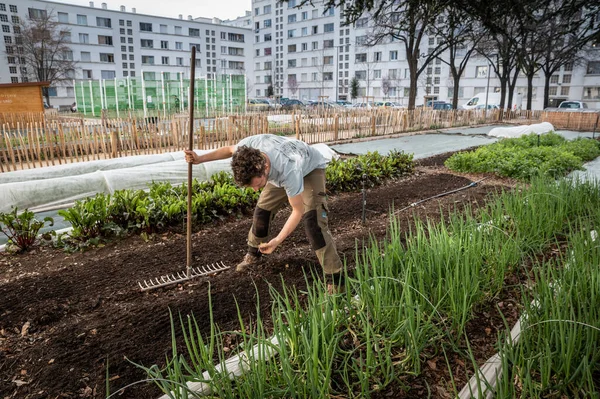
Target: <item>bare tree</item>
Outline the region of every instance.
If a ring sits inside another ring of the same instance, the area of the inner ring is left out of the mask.
[[[445,0],[428,0],[422,1],[402,0],[384,1],[373,15],[374,29],[369,33],[368,44],[373,45],[395,41],[400,42],[404,48],[410,76],[410,84],[408,108],[414,110],[416,99],[419,75],[439,56],[448,48],[447,42],[441,35],[439,40],[434,45],[429,47],[427,52],[420,51],[424,46],[424,40],[427,35],[435,35],[437,18],[442,15],[445,8]]]
[[[439,16],[436,26],[435,33],[440,37],[444,37],[447,45],[447,53],[448,57],[438,57],[437,60],[448,65],[450,69],[453,92],[452,101],[452,105],[455,110],[458,106],[458,101],[460,84],[460,80],[475,49],[478,43],[484,35],[484,29],[473,17],[457,7],[453,2],[445,11],[443,16]]]
[[[18,34],[16,38],[16,46],[6,48],[8,54],[16,52],[24,65],[22,69],[22,76],[30,81],[47,82],[51,85],[70,81],[75,78],[74,73],[76,66],[70,46],[70,31],[63,26],[56,20],[52,11],[40,10],[36,13],[29,15],[26,19],[14,24],[14,28]],[[50,104],[48,88],[44,88],[43,92],[47,103]]]
[[[361,53],[355,54],[357,67],[360,71],[364,71],[365,91],[365,96],[370,96],[369,92],[371,87],[371,84],[374,78],[374,71],[380,61],[377,59],[375,53],[371,54],[372,58],[371,62],[369,59],[370,54],[367,52],[365,53]],[[363,58],[357,58],[361,56]],[[364,49],[367,50],[367,48]]]
[[[382,79],[381,88],[384,95],[384,98],[387,98],[392,85],[390,78],[387,76]]]
[[[288,89],[292,95],[293,96],[295,96],[297,92],[299,87],[296,77],[296,75],[288,75],[288,82],[287,80]]]

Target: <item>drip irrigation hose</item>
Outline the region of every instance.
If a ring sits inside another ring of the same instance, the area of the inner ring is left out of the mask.
[[[475,182],[473,182],[466,186],[456,189],[439,194],[421,200],[411,204],[399,210],[394,212],[394,214],[397,214],[405,210],[418,205],[429,200],[442,197],[451,194],[467,189],[473,187],[477,186],[477,184],[488,178],[486,177],[484,178],[479,180]]]

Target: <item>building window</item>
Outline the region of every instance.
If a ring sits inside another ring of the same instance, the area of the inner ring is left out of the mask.
[[[355,75],[356,79],[361,80],[365,80],[366,78],[366,71],[362,70],[360,71],[355,71]]]
[[[390,53],[389,57],[390,61],[397,60],[398,60],[398,51],[394,50],[395,51],[390,51]]]
[[[140,31],[148,32],[152,32],[152,23],[140,22]]]
[[[3,14],[0,14],[0,21],[4,22],[8,22],[8,16]]]
[[[333,48],[334,46],[334,40],[332,39],[328,39],[330,40],[324,40],[323,43],[323,48],[325,49],[329,48]]]
[[[162,65],[169,65],[169,57],[167,57],[163,56],[162,58],[161,56],[161,61]]]
[[[10,33],[10,26],[8,25],[2,25],[2,29],[3,33]]]
[[[367,61],[367,54],[365,53],[360,53],[355,55],[355,62],[360,63],[358,62],[363,63]]]
[[[167,25],[161,24],[160,27],[160,33],[164,34],[168,33],[168,29]]]
[[[356,45],[364,45],[367,41],[367,37],[366,35],[364,36],[357,36],[356,39]]]
[[[112,36],[103,36],[99,35],[98,38],[98,44],[101,45],[108,45],[112,46],[113,44],[113,40]]]
[[[180,26],[175,26],[174,30],[176,35],[182,35],[182,27]]]
[[[194,28],[189,28],[189,36],[194,37],[199,37],[200,35],[200,29]]]
[[[477,66],[476,69],[476,77],[479,78],[487,78],[488,74],[488,66]]]
[[[82,52],[80,53],[81,61],[84,62],[91,62],[91,53],[89,52]]]
[[[167,49],[169,48],[168,43],[168,41],[161,41],[161,49]]]
[[[296,14],[290,14],[292,15],[288,15],[288,23],[292,23],[296,22]]]
[[[374,70],[374,79],[380,79],[381,77],[381,70]]]
[[[111,20],[112,19],[100,17],[96,17],[96,26],[101,27],[111,28],[112,27]]]
[[[584,87],[583,95],[583,99],[588,100],[600,100],[600,86],[595,86],[597,87]]]
[[[567,86],[563,86],[562,88],[561,86],[561,96],[569,96],[570,89],[571,88]]]
[[[333,56],[324,56],[323,59],[323,64],[326,65],[333,65]]]
[[[154,56],[146,56],[142,55],[142,64],[150,65],[154,65]]]
[[[589,61],[587,67],[586,73],[589,75],[596,75],[600,74],[600,61]]]
[[[296,67],[296,59],[292,59],[288,60],[288,68],[292,68]]]
[[[47,12],[46,10],[31,8],[28,9],[28,14],[31,19],[42,19],[47,17]]]
[[[4,3],[0,3],[0,11],[4,11],[5,13],[6,9],[6,5]]]
[[[18,77],[11,77],[11,83],[18,83]]]
[[[9,5],[10,9],[10,12],[15,13],[19,12],[18,11],[17,6],[13,5]]]
[[[57,13],[58,21],[58,22],[63,23],[69,23],[68,17],[68,13],[59,12]]]
[[[329,23],[324,25],[324,32],[326,33],[333,32],[334,30],[334,23]]]
[[[82,73],[83,79],[92,79],[92,70],[82,70]]]
[[[296,51],[296,45],[294,44],[292,45],[288,45],[288,53],[295,53]]]
[[[100,53],[100,62],[103,62],[114,63],[114,54],[108,53]]]
[[[559,76],[555,74],[550,77],[550,83],[553,84],[557,84],[558,82]]]
[[[176,60],[176,62],[178,66],[182,66],[184,65],[183,61],[183,57],[177,57]]]
[[[153,40],[145,39],[141,39],[141,47],[144,48],[153,48]]]
[[[111,70],[102,70],[101,73],[101,78],[104,79],[113,79],[117,76],[116,75],[115,71]]]
[[[382,61],[382,53],[380,52],[375,52],[373,57],[375,62],[379,62]]]
[[[565,64],[563,68],[564,71],[569,72],[573,70],[573,62],[568,62],[570,63]]]

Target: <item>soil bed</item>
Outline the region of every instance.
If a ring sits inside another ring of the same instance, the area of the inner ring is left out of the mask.
[[[169,310],[175,315],[193,313],[203,331],[210,331],[208,301],[209,289],[212,296],[214,320],[222,330],[239,330],[236,301],[245,320],[255,317],[257,295],[260,299],[262,316],[270,315],[269,286],[280,287],[282,275],[286,283],[301,288],[306,285],[304,274],[320,270],[302,228],[298,228],[275,253],[265,258],[265,262],[248,272],[238,273],[231,269],[209,278],[197,279],[184,285],[141,293],[136,282],[185,268],[186,235],[174,233],[157,235],[147,242],[138,237],[132,237],[81,253],[69,254],[59,250],[38,247],[23,256],[0,255],[0,398],[104,398],[106,367],[108,361],[112,392],[147,376],[124,358],[146,365],[163,364],[171,345]],[[455,174],[443,168],[444,155],[421,160],[414,175],[367,191],[367,223],[361,224],[362,193],[346,193],[330,197],[330,227],[340,252],[353,267],[356,247],[373,235],[380,239],[385,237],[391,207],[400,209],[423,199],[465,186],[484,177]],[[219,222],[204,227],[193,235],[193,255],[194,267],[221,261],[233,267],[243,257],[251,217],[245,216],[239,219]],[[496,309],[499,302],[509,322],[516,319],[518,298],[517,289],[508,289],[492,302],[478,310],[469,328],[471,343],[480,363],[493,354],[497,331],[505,327]],[[407,231],[413,214],[420,218],[440,220],[442,210],[460,209],[467,204],[475,208],[482,205],[491,194],[512,185],[512,181],[490,178],[474,187],[426,202],[401,212],[402,229]],[[381,397],[424,397],[430,388],[433,397],[448,397],[448,367],[442,353],[432,353],[420,378],[403,381],[412,387],[407,391],[398,386],[381,393]],[[157,398],[161,393],[154,385],[139,384],[125,390],[118,398]],[[458,390],[467,381],[466,372],[473,367],[457,359],[449,359]],[[289,211],[284,210],[276,217],[274,229],[281,228]]]

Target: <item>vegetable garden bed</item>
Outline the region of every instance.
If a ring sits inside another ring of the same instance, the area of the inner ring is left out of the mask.
[[[171,328],[169,310],[175,315],[193,313],[202,333],[210,332],[212,321],[222,330],[239,330],[238,314],[248,324],[257,317],[257,310],[270,329],[270,288],[281,291],[281,282],[300,290],[306,290],[305,274],[320,273],[316,260],[302,231],[298,229],[266,262],[247,273],[226,272],[208,279],[195,281],[180,287],[142,294],[135,287],[140,277],[159,275],[183,267],[185,260],[185,237],[175,232],[154,236],[148,241],[135,237],[72,254],[47,248],[39,248],[20,256],[1,255],[0,262],[0,380],[0,397],[38,398],[53,397],[104,397],[107,375],[111,392],[146,377],[145,373],[123,358],[146,365],[164,364],[165,354],[171,353]],[[356,245],[367,244],[370,235],[382,241],[388,228],[390,206],[400,209],[424,199],[465,186],[482,177],[451,173],[441,165],[446,157],[441,156],[421,161],[416,174],[367,190],[367,224],[361,225],[362,194],[358,193],[338,194],[330,199],[331,229],[339,250],[351,266],[355,265]],[[467,350],[463,343],[460,347],[465,353],[446,353],[431,348],[420,355],[421,372],[416,375],[405,374],[383,389],[367,387],[374,397],[450,397],[464,385],[473,371],[473,366],[463,357]],[[495,353],[499,332],[515,322],[519,315],[521,298],[520,286],[525,280],[527,268],[506,275],[503,289],[473,310],[473,317],[463,326],[475,361],[480,364]],[[500,189],[513,187],[513,181],[491,177],[475,187],[423,203],[400,213],[400,236],[416,228],[411,215],[424,222],[438,223],[449,210],[481,207]],[[250,218],[214,222],[193,235],[193,259],[200,265],[220,260],[233,265],[243,256]],[[141,384],[126,388],[117,398],[157,398],[161,393],[155,385]],[[241,341],[239,335],[229,334],[224,337],[225,352],[233,351]],[[181,329],[175,326],[177,346],[184,347]],[[277,229],[285,220],[285,211],[276,217]],[[549,257],[560,248],[555,246],[544,249]],[[212,320],[208,301],[209,289],[212,300]]]

